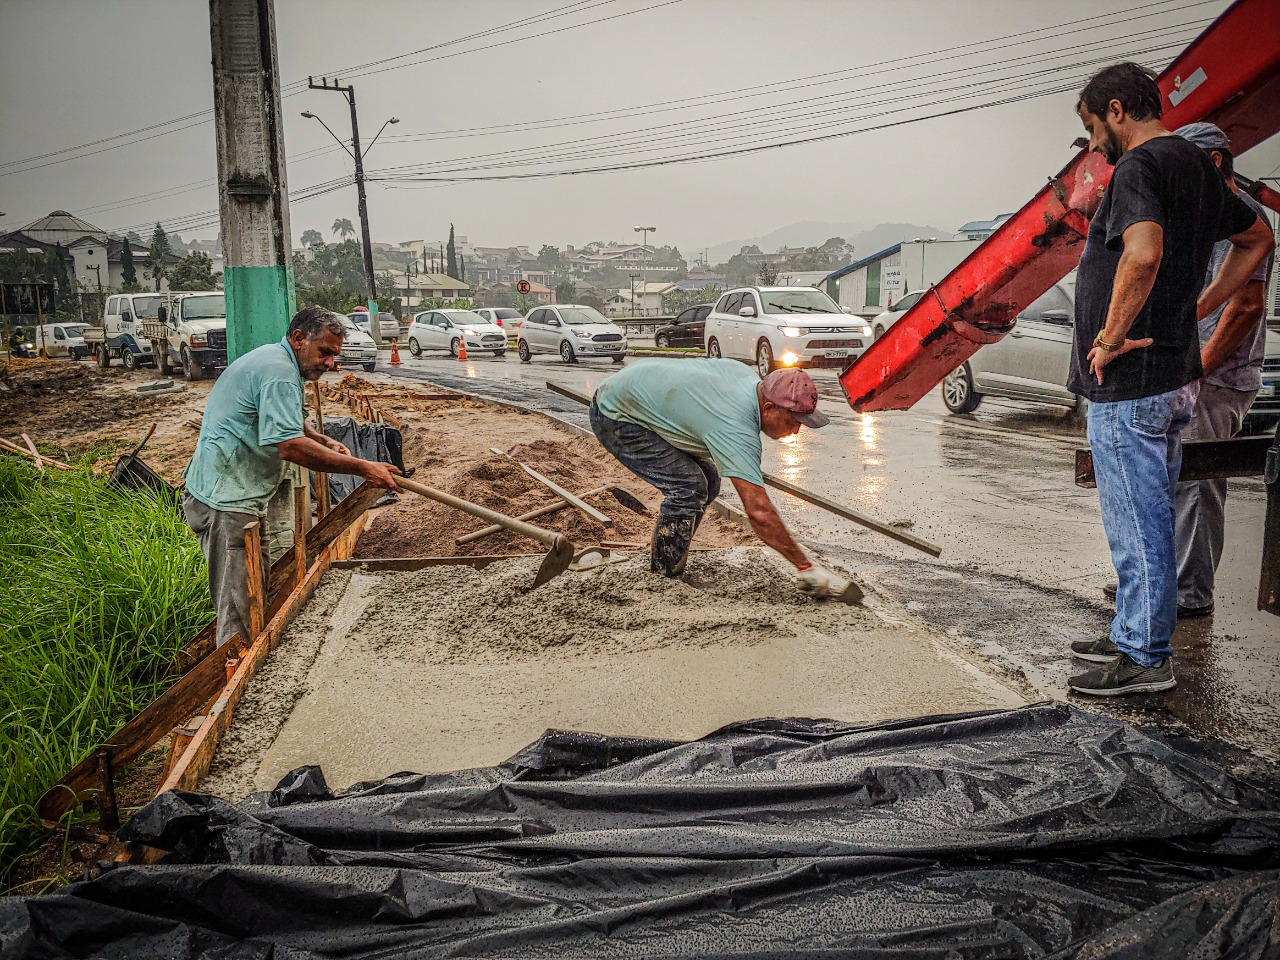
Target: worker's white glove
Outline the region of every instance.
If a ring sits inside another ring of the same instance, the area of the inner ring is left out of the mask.
[[[822,599],[842,596],[849,586],[849,581],[833,572],[816,565],[811,566],[798,572],[797,585],[801,592],[817,599]]]

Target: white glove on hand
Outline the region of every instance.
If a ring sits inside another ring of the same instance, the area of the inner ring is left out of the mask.
[[[817,599],[823,599],[842,596],[849,585],[849,581],[833,572],[816,565],[812,566],[798,573],[797,585],[801,592]]]

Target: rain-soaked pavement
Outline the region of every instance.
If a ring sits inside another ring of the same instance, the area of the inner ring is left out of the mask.
[[[832,425],[779,443],[765,442],[765,470],[938,544],[943,552],[937,560],[780,493],[771,494],[782,515],[801,540],[861,575],[1005,676],[1020,679],[1031,698],[1064,698],[1068,676],[1085,667],[1065,654],[1071,641],[1105,634],[1111,615],[1100,586],[1113,578],[1094,491],[1073,484],[1073,451],[1084,444],[1082,427],[1065,408],[988,399],[970,416],[949,415],[936,391],[909,411],[861,415],[848,408],[834,375],[821,370],[814,376]],[[1080,705],[1205,742],[1239,774],[1276,782],[1280,752],[1280,620],[1255,609],[1266,491],[1259,477],[1230,481],[1227,545],[1219,572],[1215,617],[1181,622],[1174,637],[1178,688],[1167,695],[1104,700],[1071,697]],[[573,366],[539,358],[521,365],[514,356],[461,362],[442,357],[405,358],[397,373],[498,400],[522,404],[585,427],[585,408],[544,388],[549,379],[589,392],[616,369],[611,363],[589,361]]]

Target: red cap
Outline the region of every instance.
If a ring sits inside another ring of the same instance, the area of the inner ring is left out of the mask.
[[[818,393],[812,379],[801,369],[787,368],[773,371],[762,379],[762,395],[764,399],[790,412],[800,423],[812,428],[819,428],[830,423],[829,417],[817,411]]]

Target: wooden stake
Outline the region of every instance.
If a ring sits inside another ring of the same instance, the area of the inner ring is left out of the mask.
[[[329,502],[327,472],[315,472],[315,490],[316,518],[318,522],[329,512]],[[313,381],[313,391],[316,409],[317,432],[324,435],[324,428],[322,406],[322,395],[319,381]]]
[[[26,448],[4,438],[0,438],[0,448],[19,455],[29,460],[33,459],[33,455],[31,451]],[[67,464],[42,455],[39,456],[43,463],[51,465],[60,470],[73,470],[74,468]]]
[[[254,521],[244,527],[244,540],[246,555],[247,594],[249,601],[249,629],[253,643],[262,632],[265,606],[262,563],[260,550],[261,538],[261,530],[259,521]]]
[[[99,810],[99,825],[102,830],[113,833],[119,829],[120,823],[117,801],[114,786],[112,765],[110,751],[101,747],[97,752],[97,762],[99,790],[96,800]]]
[[[294,550],[296,583],[300,586],[306,579],[306,508],[305,487],[300,485],[294,489]]]
[[[44,465],[43,460],[31,438],[25,432],[20,435],[22,439],[31,453],[38,471],[44,473]]]

